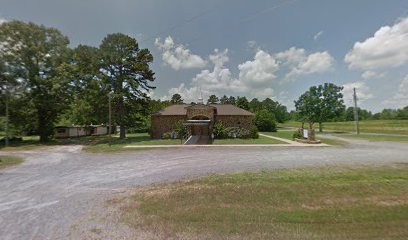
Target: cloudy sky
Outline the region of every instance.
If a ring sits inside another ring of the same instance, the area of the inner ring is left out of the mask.
[[[152,68],[156,73],[156,89],[151,96],[163,99],[179,92],[187,102],[197,100],[201,88],[204,98],[212,94],[254,97],[261,99],[269,97],[279,101],[292,108],[294,100],[311,86],[327,82],[343,85],[346,105],[351,105],[351,95],[353,87],[357,88],[360,105],[373,111],[378,111],[384,108],[395,108],[408,105],[408,1],[404,0],[346,0],[342,1],[314,0],[255,0],[251,1],[237,0],[97,0],[0,0],[0,21],[16,19],[38,23],[58,28],[70,38],[72,47],[82,44],[98,46],[107,33],[122,32],[138,39],[141,47],[150,49],[155,58]]]

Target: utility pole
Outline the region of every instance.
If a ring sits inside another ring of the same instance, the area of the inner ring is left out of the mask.
[[[6,108],[6,113],[5,130],[6,137],[5,140],[5,146],[8,147],[9,143],[8,124],[9,126],[9,95],[7,85],[6,88],[6,98],[5,102]]]
[[[112,135],[111,137],[112,129],[112,115],[111,104],[112,92],[109,92],[108,96],[109,98],[109,105],[108,103],[109,107],[109,146],[111,146],[112,140]]]
[[[7,81],[3,81],[1,82],[5,83],[5,91],[4,89],[5,97],[5,132],[5,146],[7,147],[9,144],[9,133],[8,135],[9,129],[8,130],[9,120],[9,96],[8,83]]]
[[[359,118],[358,114],[357,101],[356,88],[353,88],[353,92],[354,108],[354,114],[355,126],[356,134],[358,135],[360,134],[359,125]]]

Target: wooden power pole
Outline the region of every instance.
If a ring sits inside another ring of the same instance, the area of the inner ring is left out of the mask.
[[[112,131],[112,111],[111,106],[112,96],[112,92],[109,92],[108,96],[109,98],[108,108],[109,110],[109,129],[108,127],[109,131],[109,146],[111,146],[112,142],[112,137],[111,135]]]
[[[357,101],[356,88],[353,88],[353,92],[354,108],[354,113],[355,127],[356,133],[358,136],[360,132],[359,127],[359,119],[358,112]]]

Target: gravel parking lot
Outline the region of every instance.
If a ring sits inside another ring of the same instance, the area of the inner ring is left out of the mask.
[[[370,142],[357,140],[347,140],[353,143],[344,147],[303,148],[299,147],[248,147],[232,148],[226,147],[153,149],[145,151],[132,151],[110,154],[94,154],[81,152],[81,146],[67,146],[53,147],[46,150],[38,150],[14,153],[22,156],[26,159],[23,164],[0,171],[0,239],[6,240],[25,239],[90,239],[93,233],[97,237],[99,232],[89,221],[98,218],[96,212],[110,211],[106,206],[106,199],[139,186],[199,177],[214,173],[226,173],[244,171],[253,171],[280,168],[313,167],[328,165],[358,164],[369,165],[396,163],[408,163],[408,143],[398,143]],[[120,238],[115,233],[105,238]],[[102,231],[110,226],[101,226]],[[122,234],[121,238],[126,238],[126,234]]]

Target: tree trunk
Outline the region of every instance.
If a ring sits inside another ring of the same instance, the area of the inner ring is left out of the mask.
[[[50,131],[49,126],[48,126],[46,118],[45,113],[42,112],[44,111],[38,110],[38,131],[40,138],[40,142],[45,142],[49,141]]]
[[[125,117],[125,109],[124,103],[123,96],[120,96],[120,98],[118,102],[119,114],[120,133],[120,139],[125,139],[126,137]]]
[[[322,122],[319,122],[319,132],[323,132],[323,128],[322,130],[323,126]]]
[[[125,139],[126,137],[126,130],[124,125],[122,123],[120,126],[120,139]]]
[[[309,124],[308,135],[308,141],[315,141],[315,136],[313,127],[313,123],[310,122]]]

